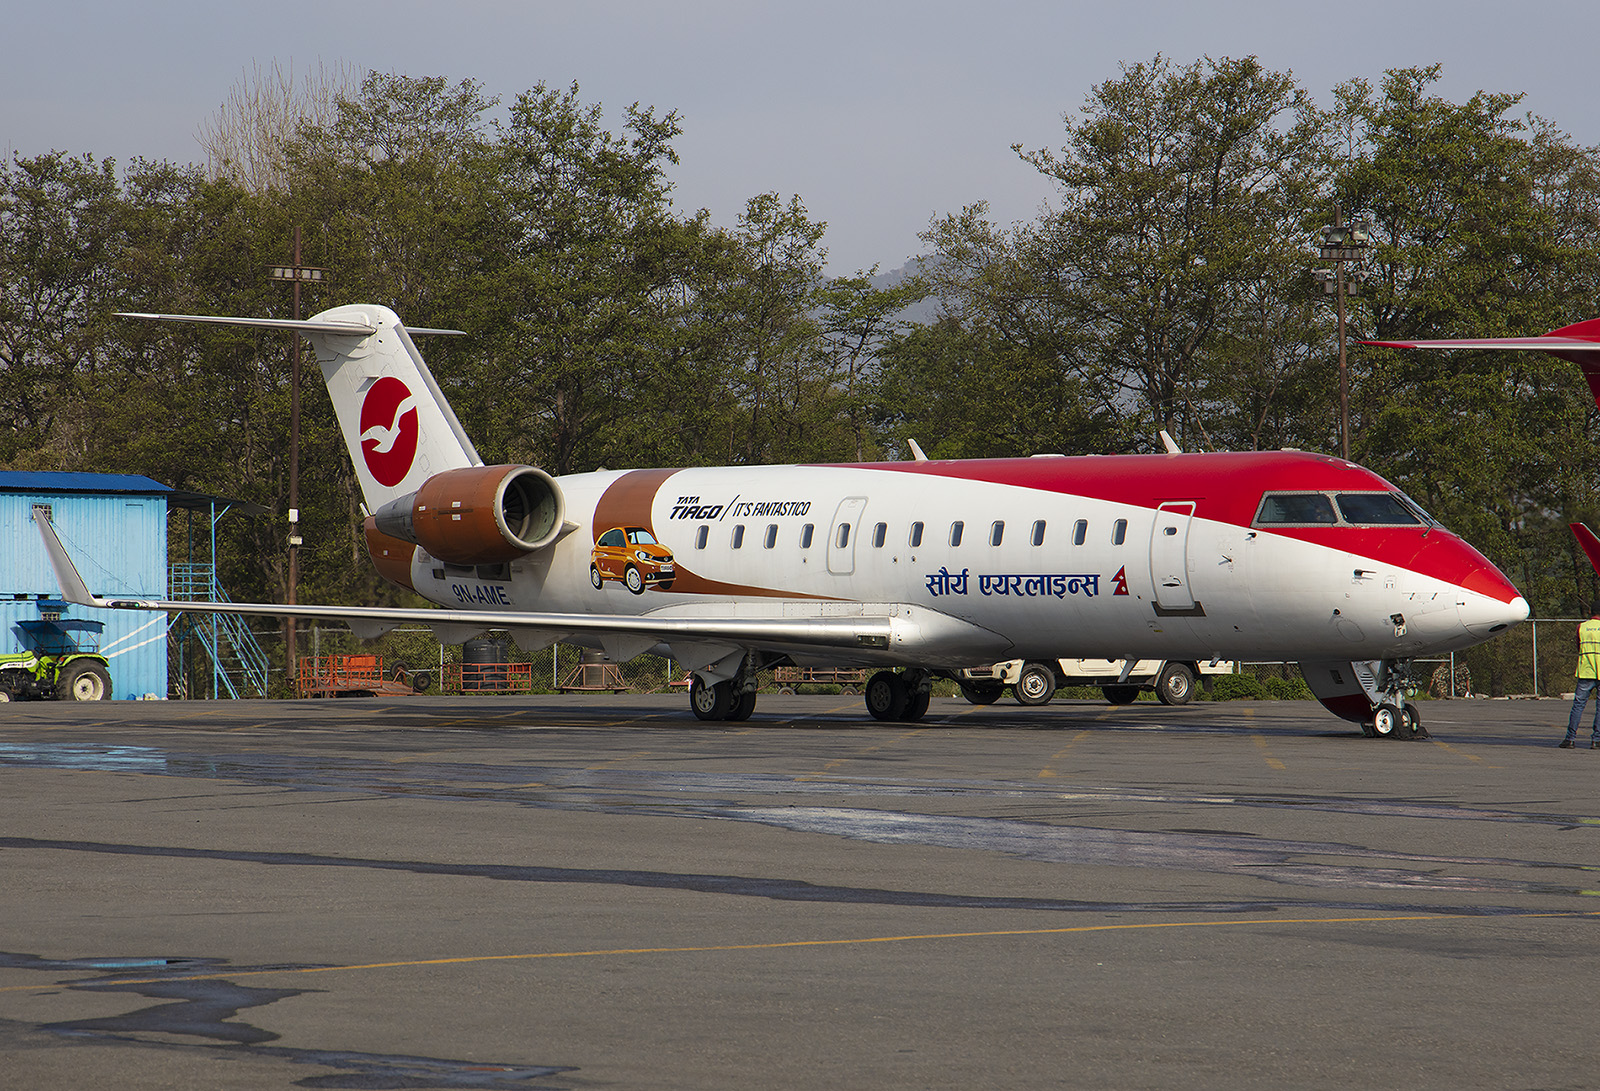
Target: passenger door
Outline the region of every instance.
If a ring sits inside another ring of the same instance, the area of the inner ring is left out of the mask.
[[[1194,611],[1196,606],[1190,587],[1187,558],[1189,530],[1195,507],[1194,501],[1161,503],[1156,513],[1150,547],[1151,573],[1157,599],[1156,606],[1160,612],[1186,613]]]

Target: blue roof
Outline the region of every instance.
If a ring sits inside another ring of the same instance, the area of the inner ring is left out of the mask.
[[[174,491],[169,487],[142,475],[60,472],[0,471],[0,491],[15,492],[58,492],[164,494]]]

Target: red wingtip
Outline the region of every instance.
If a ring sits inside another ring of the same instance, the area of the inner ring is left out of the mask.
[[[1597,354],[1591,351],[1563,352],[1559,350],[1549,350],[1550,355],[1575,363],[1579,366],[1596,401],[1600,406],[1600,359],[1595,359]],[[1551,331],[1545,336],[1560,336],[1574,339],[1600,342],[1600,318],[1592,318]]]
[[[1546,336],[1560,336],[1592,341],[1600,341],[1600,318],[1592,318],[1550,331]]]
[[[1584,524],[1580,522],[1568,524],[1571,530],[1597,573],[1600,573],[1600,538]]]

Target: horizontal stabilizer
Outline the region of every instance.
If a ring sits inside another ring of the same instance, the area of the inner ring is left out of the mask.
[[[187,322],[291,330],[306,334],[315,333],[369,336],[379,330],[375,324],[341,321],[280,319],[206,315],[188,315],[133,312],[116,312],[116,317],[173,322]],[[405,326],[406,333],[418,335],[447,335],[464,336],[466,332],[458,330]]]

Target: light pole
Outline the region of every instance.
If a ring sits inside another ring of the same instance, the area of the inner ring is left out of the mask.
[[[299,502],[300,362],[301,350],[298,330],[290,335],[290,434],[288,497],[288,562],[287,603],[293,606],[296,602],[298,575],[298,550],[302,543],[299,525]],[[329,270],[301,265],[301,228],[296,226],[293,232],[293,265],[267,267],[270,279],[293,282],[293,319],[298,322],[301,317],[301,287],[303,283],[321,283],[327,278]],[[285,619],[286,679],[291,686],[296,685],[296,618]]]
[[[1359,271],[1348,280],[1345,275],[1344,263],[1363,261],[1369,242],[1368,231],[1361,225],[1344,226],[1337,204],[1333,224],[1321,228],[1322,241],[1319,253],[1321,260],[1332,262],[1332,269],[1314,269],[1314,275],[1322,283],[1325,294],[1335,295],[1337,300],[1338,350],[1340,388],[1340,437],[1342,458],[1350,460],[1349,428],[1349,388],[1346,349],[1346,297],[1359,295],[1359,283],[1364,277]]]

